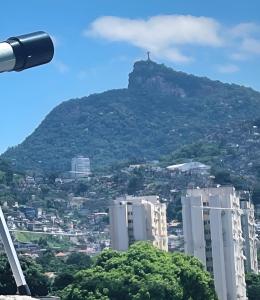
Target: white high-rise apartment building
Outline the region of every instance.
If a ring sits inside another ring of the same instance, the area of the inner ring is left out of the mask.
[[[161,203],[158,196],[144,196],[140,197],[126,196],[115,199],[113,204],[109,209],[110,225],[111,245],[113,249],[123,251],[127,250],[129,246],[136,241],[151,241],[153,245],[162,250],[168,251],[167,225],[166,218],[166,205]]]
[[[243,212],[241,216],[241,221],[243,237],[245,241],[244,242],[244,254],[246,257],[245,264],[245,268],[246,272],[249,272],[258,273],[257,249],[257,244],[256,227],[254,215],[254,205],[250,201],[244,200],[240,200],[240,206]]]
[[[182,197],[182,205],[183,225],[185,248],[185,252],[198,258],[205,266],[208,271],[212,273],[217,294],[220,300],[243,300],[247,299],[246,294],[245,273],[244,268],[243,241],[241,223],[241,210],[238,195],[233,187],[221,187],[217,188],[188,189],[185,196]]]
[[[86,157],[80,156],[76,156],[78,157],[74,157],[71,162],[71,173],[73,178],[80,178],[89,176],[91,174],[90,169],[90,159]]]

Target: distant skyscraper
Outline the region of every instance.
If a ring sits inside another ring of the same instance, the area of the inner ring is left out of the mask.
[[[185,247],[185,252],[199,258],[209,272],[211,272],[214,278],[215,289],[220,300],[243,300],[247,299],[246,294],[245,273],[244,268],[243,241],[241,223],[241,212],[239,198],[233,187],[221,187],[217,188],[188,189],[186,195],[182,197],[182,206],[183,224]]]
[[[126,196],[127,197],[117,198],[109,209],[110,223],[111,243],[113,249],[122,251],[127,250],[129,246],[136,241],[151,241],[153,245],[162,250],[168,251],[167,225],[166,220],[166,205],[161,203],[160,202],[157,196],[144,196],[140,197]]]
[[[241,220],[242,230],[244,241],[244,254],[246,258],[245,263],[245,268],[246,272],[249,272],[258,273],[257,249],[257,244],[256,227],[254,215],[254,207],[253,203],[251,203],[250,199],[246,200],[242,199],[240,201],[240,205],[243,212],[241,216]]]
[[[90,169],[90,159],[86,157],[81,156],[77,156],[72,159],[71,166],[71,173],[73,178],[80,178],[89,176],[91,174]]]

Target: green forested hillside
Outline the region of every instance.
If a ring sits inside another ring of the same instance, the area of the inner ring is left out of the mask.
[[[79,154],[90,157],[92,165],[95,169],[105,167],[118,160],[141,159],[152,160],[176,151],[182,146],[204,141],[216,144],[221,146],[221,153],[227,155],[223,158],[231,166],[235,165],[240,153],[234,145],[238,144],[244,147],[245,165],[251,162],[250,148],[258,147],[258,140],[254,143],[254,147],[247,147],[248,143],[243,139],[251,139],[248,135],[252,133],[253,120],[259,119],[260,105],[260,93],[256,92],[251,89],[232,84],[224,84],[218,81],[213,81],[176,71],[151,61],[137,61],[129,78],[128,88],[110,91],[64,102],[52,110],[35,131],[21,144],[8,150],[3,156],[13,162],[18,169],[50,172],[57,172],[69,170],[71,158]],[[257,140],[257,134],[252,139]]]

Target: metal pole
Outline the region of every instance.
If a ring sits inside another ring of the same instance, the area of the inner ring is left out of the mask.
[[[19,294],[22,295],[26,295],[30,296],[31,294],[30,290],[27,284],[21,268],[21,266],[10,235],[4,216],[1,207],[0,208],[0,233],[5,250],[13,273],[18,290]]]

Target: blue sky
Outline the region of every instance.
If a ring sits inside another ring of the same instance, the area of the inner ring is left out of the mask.
[[[22,142],[40,123],[53,108],[63,101],[114,88],[127,87],[128,73],[132,70],[133,61],[145,58],[147,49],[152,52],[152,59],[178,70],[227,82],[232,82],[251,87],[260,91],[260,1],[254,0],[247,1],[237,0],[222,1],[172,0],[120,0],[97,0],[93,1],[83,0],[72,1],[66,0],[19,0],[1,3],[0,40],[4,40],[8,37],[40,30],[46,31],[54,37],[56,51],[54,61],[48,65],[18,73],[13,72],[0,74],[1,93],[0,98],[0,153],[10,147]]]

